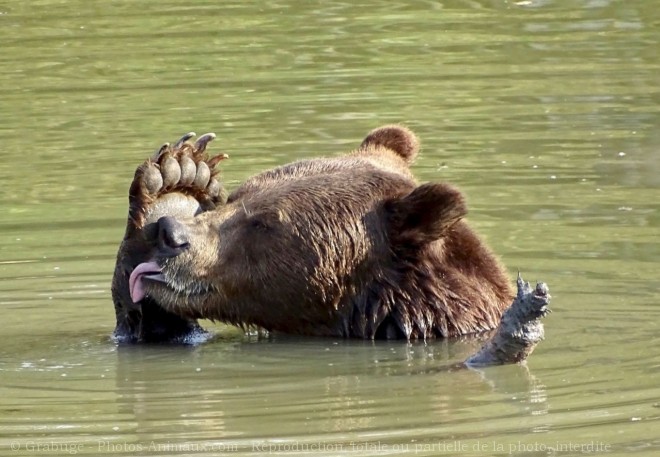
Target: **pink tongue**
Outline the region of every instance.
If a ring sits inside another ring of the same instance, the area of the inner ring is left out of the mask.
[[[141,263],[134,269],[129,278],[129,285],[130,295],[133,302],[136,303],[140,302],[146,295],[142,278],[146,274],[157,274],[161,272],[161,267],[156,262],[152,261],[151,262]]]

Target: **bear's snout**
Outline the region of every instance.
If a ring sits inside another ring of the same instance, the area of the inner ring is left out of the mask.
[[[158,220],[158,241],[159,255],[167,257],[174,257],[189,249],[190,246],[188,230],[186,226],[173,217],[165,216]]]

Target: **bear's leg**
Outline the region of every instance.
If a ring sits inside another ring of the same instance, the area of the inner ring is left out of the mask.
[[[512,304],[505,312],[493,337],[483,346],[479,352],[464,361],[467,366],[482,366],[522,362],[529,356],[536,346],[544,337],[544,327],[541,321],[550,311],[548,307],[551,297],[546,283],[538,283],[534,289],[518,275],[517,284],[518,290],[517,295]]]
[[[194,144],[188,141],[195,136],[191,133],[185,135],[173,145],[165,144],[151,157],[138,167],[129,190],[129,212],[125,236],[119,249],[112,287],[112,293],[117,319],[117,325],[114,333],[117,340],[123,342],[152,342],[185,340],[188,335],[202,331],[195,321],[184,319],[165,311],[155,302],[148,298],[137,304],[132,302],[129,290],[129,276],[136,266],[151,259],[154,254],[154,232],[158,219],[167,215],[184,219],[215,208],[226,201],[226,194],[216,176],[215,166],[227,156],[222,154],[211,157],[205,152],[207,144],[215,138],[214,134],[201,135]]]

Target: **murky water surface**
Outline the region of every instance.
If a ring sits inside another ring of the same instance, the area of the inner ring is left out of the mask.
[[[660,229],[660,12],[655,2],[642,0],[464,0],[355,3],[329,1],[227,2],[167,0],[159,2],[9,1],[0,6],[0,129],[3,149],[0,164],[0,445],[1,455],[466,455],[658,455],[660,451]],[[189,130],[218,132],[214,148],[231,154],[223,169],[228,188],[263,168],[312,155],[341,153],[354,147],[371,128],[387,122],[405,122],[423,138],[423,155],[414,168],[421,180],[448,180],[460,186],[470,198],[471,220],[511,269],[551,284],[554,312],[546,321],[547,338],[527,364],[466,372],[447,369],[479,345],[472,341],[416,344],[281,338],[260,342],[218,325],[219,337],[198,347],[118,347],[109,339],[114,317],[109,288],[115,253],[125,222],[128,185],[136,165],[159,144]]]

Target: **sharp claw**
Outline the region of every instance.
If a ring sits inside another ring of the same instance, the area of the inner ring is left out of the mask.
[[[151,158],[152,158],[153,161],[157,161],[164,152],[169,148],[170,144],[171,143],[164,143],[160,148],[155,151]]]
[[[175,149],[179,149],[184,143],[195,136],[196,136],[196,132],[189,132],[182,136],[176,143],[174,147]]]
[[[203,152],[206,148],[208,143],[217,137],[214,133],[207,133],[199,137],[195,143],[195,150],[199,152]]]
[[[210,169],[212,169],[221,161],[229,158],[230,157],[226,154],[220,154],[208,160],[207,163]]]

